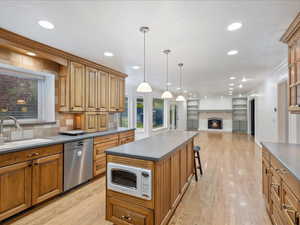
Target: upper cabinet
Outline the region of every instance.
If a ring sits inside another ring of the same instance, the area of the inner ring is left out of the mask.
[[[125,82],[124,78],[119,77],[112,74],[110,74],[109,77],[109,111],[112,112],[120,112],[124,111],[125,103]]]
[[[69,62],[67,66],[62,66],[60,70],[59,79],[58,105],[59,111],[64,112],[120,112],[124,111],[125,99],[125,78],[121,76],[110,74],[106,72],[74,62]]]
[[[289,105],[289,111],[292,113],[300,113],[300,14],[299,12],[296,18],[295,18],[283,36],[282,35],[281,41],[287,44],[288,44],[288,49],[289,49],[288,53],[289,75],[288,87]]]

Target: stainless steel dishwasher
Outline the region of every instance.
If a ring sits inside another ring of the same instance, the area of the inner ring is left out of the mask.
[[[64,145],[64,192],[72,188],[89,180],[93,178],[93,139],[85,139],[77,141],[66,143]]]

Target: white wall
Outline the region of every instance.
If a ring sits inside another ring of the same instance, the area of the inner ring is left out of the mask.
[[[227,109],[225,110],[232,109],[232,98],[228,97],[222,97],[224,98],[218,97],[206,97],[208,98],[203,98],[200,100],[200,104],[199,109],[204,110],[222,110]]]
[[[277,101],[277,84],[287,79],[288,75],[288,68],[286,63],[283,63],[278,66],[266,81],[249,95],[249,100],[255,97],[255,115],[256,119],[255,124],[255,138],[257,142],[267,141],[274,142],[278,142],[278,122],[277,113],[273,110],[278,108]],[[289,123],[289,143],[300,143],[300,115],[294,115],[290,114],[288,119]]]

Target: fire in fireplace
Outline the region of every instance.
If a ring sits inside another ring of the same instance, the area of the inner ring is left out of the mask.
[[[223,122],[221,118],[209,118],[208,121],[208,129],[223,129]]]

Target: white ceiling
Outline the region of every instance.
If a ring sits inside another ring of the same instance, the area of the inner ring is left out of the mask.
[[[174,90],[178,85],[178,62],[184,62],[184,88],[202,95],[227,95],[229,76],[235,76],[240,79],[244,76],[253,80],[244,83],[243,91],[249,91],[262,82],[287,55],[287,47],[279,39],[287,27],[300,9],[300,0],[290,0],[274,1],[270,0],[202,1],[98,1],[94,0],[70,1],[24,1],[0,0],[0,26],[4,28],[41,42],[117,69],[130,75],[127,82],[136,86],[142,79],[142,69],[135,71],[130,66],[137,65],[143,66],[143,37],[138,28],[144,25],[149,26],[151,30],[148,35],[148,64],[147,68],[148,79],[154,87],[165,88],[165,58],[160,51],[168,48],[172,50],[169,59],[170,81]],[[50,20],[55,26],[55,30],[45,30],[38,25],[37,20]],[[226,30],[227,25],[237,21],[244,23],[242,29],[232,32]],[[238,49],[240,54],[233,56],[227,56],[227,50]],[[114,53],[115,57],[109,58],[103,56],[103,51],[110,51]],[[239,93],[241,89],[235,88],[235,93]]]

